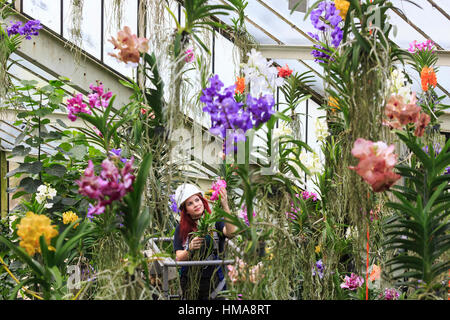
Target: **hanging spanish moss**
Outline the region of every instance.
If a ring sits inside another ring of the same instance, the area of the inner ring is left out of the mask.
[[[117,28],[120,29],[122,28],[123,19],[123,15],[124,1],[122,0],[113,0],[112,8],[116,23]]]
[[[331,181],[326,196],[327,219],[333,221],[335,237],[343,239],[345,235],[350,229],[354,235],[352,261],[348,260],[350,252],[341,252],[337,246],[339,242],[334,239],[328,239],[324,243],[324,253],[327,257],[326,267],[333,270],[341,264],[361,274],[366,272],[367,244],[367,234],[371,225],[370,221],[371,215],[383,202],[384,197],[380,196],[373,192],[370,186],[365,182],[353,171],[348,168],[357,162],[351,152],[356,139],[361,138],[373,141],[384,141],[389,145],[394,137],[383,124],[384,109],[389,93],[388,81],[392,64],[390,55],[391,49],[388,44],[384,46],[378,43],[377,36],[384,37],[383,33],[375,28],[373,34],[365,38],[370,47],[368,54],[360,57],[357,68],[349,70],[327,70],[331,76],[338,74],[343,81],[342,85],[331,88],[337,92],[338,101],[333,97],[328,96],[325,103],[333,105],[330,101],[334,101],[334,107],[343,108],[348,107],[347,119],[336,121],[332,109],[327,108],[327,117],[336,142],[336,149],[326,154],[326,161]],[[326,273],[325,278],[323,297],[336,298],[336,281]],[[339,52],[344,52],[347,45],[352,48],[352,40],[347,44],[343,44]],[[343,57],[337,56],[335,60],[340,61]]]
[[[64,45],[72,51],[74,55],[74,61],[79,64],[81,60],[82,55],[83,43],[83,34],[82,30],[83,20],[83,14],[84,0],[71,0],[69,7],[70,7],[69,20],[69,41],[66,41]]]
[[[302,292],[301,288],[304,274],[310,273],[310,268],[303,268],[300,263],[304,254],[303,247],[305,239],[301,234],[293,234],[287,230],[291,229],[290,221],[286,218],[286,214],[291,208],[291,197],[284,185],[263,179],[258,182],[258,203],[255,208],[253,227],[257,229],[259,234],[264,235],[259,240],[259,246],[255,252],[246,252],[245,250],[251,243],[250,238],[239,245],[239,251],[230,247],[226,257],[236,261],[235,265],[228,267],[231,284],[224,296],[230,299],[257,300],[283,299],[287,300],[296,299],[302,299]]]
[[[388,81],[392,64],[390,57],[390,48],[379,46],[372,40],[372,47],[370,55],[360,58],[360,68],[356,73],[352,73],[350,79],[354,80],[348,85],[351,88],[349,110],[350,126],[348,134],[344,141],[343,154],[346,159],[342,163],[350,165],[355,163],[351,152],[354,142],[358,137],[373,141],[384,141],[389,144],[393,139],[387,127],[383,126],[384,108],[387,101],[389,92]],[[347,211],[351,222],[359,231],[359,246],[355,246],[356,250],[362,250],[356,256],[364,256],[366,237],[366,232],[369,221],[370,212],[375,210],[376,200],[375,194],[367,183],[362,180],[356,173],[344,168],[342,184],[344,193],[349,199]],[[356,261],[357,270],[361,272],[364,263]],[[361,87],[361,83],[368,84]]]

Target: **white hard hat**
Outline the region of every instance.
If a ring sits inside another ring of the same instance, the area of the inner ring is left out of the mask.
[[[176,189],[175,194],[175,200],[177,204],[178,208],[180,208],[183,203],[190,197],[193,195],[200,193],[201,193],[203,197],[203,192],[196,186],[192,184],[182,184]]]

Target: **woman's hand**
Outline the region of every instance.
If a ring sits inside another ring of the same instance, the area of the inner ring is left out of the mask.
[[[219,191],[221,202],[222,207],[225,211],[229,211],[228,200],[227,196],[227,192],[225,188],[223,187],[221,187]]]
[[[189,244],[189,250],[195,250],[200,249],[201,245],[202,246],[204,239],[203,237],[196,237],[192,239]]]

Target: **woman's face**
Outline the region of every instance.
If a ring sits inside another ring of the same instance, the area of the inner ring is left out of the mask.
[[[204,207],[203,203],[201,199],[198,195],[194,195],[190,197],[185,201],[186,211],[191,217],[194,221],[200,219],[204,211]]]

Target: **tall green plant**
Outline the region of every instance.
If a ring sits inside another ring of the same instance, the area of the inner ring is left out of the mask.
[[[149,152],[143,159],[138,172],[135,182],[133,184],[133,190],[124,197],[124,204],[120,207],[120,211],[123,212],[123,228],[119,229],[129,250],[128,256],[131,260],[129,271],[130,274],[134,273],[134,268],[138,265],[142,263],[143,255],[141,252],[145,244],[144,234],[150,223],[150,212],[148,207],[142,207],[142,201],[148,174],[152,170],[151,166],[152,160],[152,156]]]
[[[394,186],[392,193],[398,201],[387,203],[387,206],[395,210],[397,214],[387,219],[384,227],[387,239],[384,244],[384,248],[389,251],[398,250],[398,254],[388,261],[386,265],[392,267],[391,271],[393,279],[398,280],[400,284],[410,286],[419,286],[418,295],[435,293],[442,286],[439,282],[441,275],[450,268],[450,260],[444,258],[450,248],[450,223],[448,218],[450,213],[450,198],[449,189],[450,175],[443,174],[444,169],[450,165],[449,140],[436,157],[433,146],[429,144],[429,155],[423,151],[420,144],[413,135],[403,132],[397,132],[397,136],[404,142],[417,158],[417,165],[400,165],[396,167],[405,180],[405,186]],[[418,285],[418,280],[422,280],[422,284]]]

